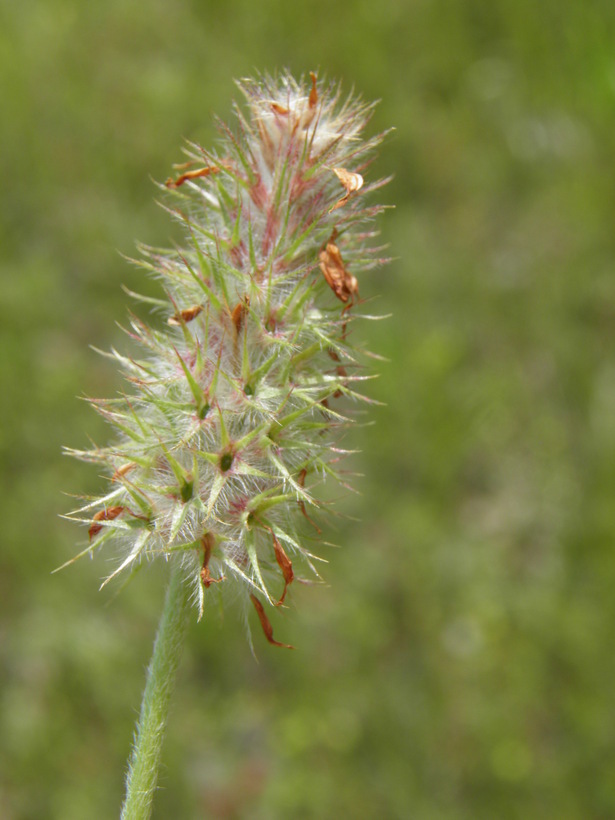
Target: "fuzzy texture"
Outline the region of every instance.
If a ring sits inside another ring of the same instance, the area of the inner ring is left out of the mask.
[[[170,703],[188,620],[188,603],[185,585],[181,576],[181,567],[175,566],[169,583],[162,615],[156,638],[152,657],[147,672],[147,678],[126,779],[126,797],[121,814],[121,820],[133,820],[150,817],[159,772],[163,740],[169,712]]]
[[[154,328],[131,316],[131,335],[146,351],[142,360],[112,352],[131,385],[130,395],[91,403],[116,428],[112,446],[69,453],[102,466],[111,481],[108,494],[88,502],[72,515],[88,524],[90,541],[81,556],[114,542],[121,557],[107,581],[124,570],[136,569],[147,556],[177,557],[192,582],[200,612],[213,590],[231,587],[255,607],[267,639],[276,644],[261,600],[279,606],[293,578],[308,570],[318,577],[303,528],[317,538],[318,486],[326,479],[346,485],[340,468],[342,435],[353,416],[366,353],[351,342],[361,274],[382,262],[370,222],[382,207],[364,205],[364,194],[383,184],[384,179],[364,185],[363,176],[382,134],[366,142],[360,137],[373,108],[351,96],[343,101],[336,86],[321,87],[313,73],[308,80],[263,77],[238,83],[247,100],[247,116],[237,107],[235,131],[220,122],[221,144],[216,152],[189,143],[188,160],[163,187],[173,198],[167,209],[185,226],[185,247],[166,251],[142,246],[139,264],[163,281],[165,300],[149,300],[164,314],[164,327]]]

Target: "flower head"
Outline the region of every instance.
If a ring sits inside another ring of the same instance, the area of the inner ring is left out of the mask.
[[[238,107],[236,131],[221,123],[222,145],[214,152],[190,143],[187,160],[165,184],[175,200],[168,208],[185,228],[185,247],[166,251],[142,246],[138,263],[163,281],[167,299],[152,301],[165,313],[165,326],[154,328],[133,316],[130,333],[145,353],[140,360],[112,351],[132,387],[126,396],[90,402],[116,429],[115,441],[107,447],[69,453],[101,465],[109,477],[109,491],[72,514],[88,524],[89,542],[82,555],[114,543],[122,556],[106,581],[158,554],[182,562],[195,587],[201,613],[210,589],[234,586],[255,606],[267,639],[276,644],[262,603],[281,605],[299,567],[316,573],[314,556],[297,533],[299,519],[308,520],[317,532],[318,488],[325,480],[342,481],[340,438],[351,419],[351,400],[362,398],[357,390],[364,354],[351,341],[352,308],[359,302],[359,275],[382,261],[369,223],[382,208],[364,205],[363,195],[384,182],[364,183],[364,173],[380,136],[366,142],[360,137],[373,108],[352,97],[342,102],[336,87],[320,88],[314,73],[306,83],[288,77],[245,80],[238,84],[248,101],[248,116]]]

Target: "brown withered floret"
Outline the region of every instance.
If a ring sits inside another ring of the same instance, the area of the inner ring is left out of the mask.
[[[303,115],[300,125],[306,130],[313,121],[316,111],[316,107],[318,100],[318,94],[316,84],[317,78],[315,72],[310,72],[311,88],[308,100],[308,111]]]
[[[218,583],[225,580],[225,576],[224,575],[218,578],[212,578],[209,567],[209,563],[213,549],[214,543],[214,539],[211,533],[206,533],[201,539],[201,543],[203,547],[204,555],[203,564],[200,573],[200,578],[203,585],[206,589],[214,583]]]
[[[186,181],[198,178],[206,177],[213,174],[219,173],[221,167],[215,166],[206,166],[197,169],[186,171],[178,177],[175,180],[169,177],[165,182],[165,186],[168,188],[178,188]]]
[[[288,588],[294,578],[294,574],[292,564],[286,553],[275,534],[271,532],[276,561],[282,572],[284,580],[284,588],[281,596],[275,605],[279,606],[283,604]]]
[[[318,96],[316,84],[317,78],[316,74],[314,72],[310,72],[310,77],[312,85],[311,88],[308,103],[309,108],[311,109],[315,108],[318,100]]]
[[[93,522],[88,531],[89,538],[91,539],[103,529],[103,524],[99,522],[115,520],[126,508],[123,506],[112,506],[99,511],[92,518]]]
[[[314,72],[310,72],[311,87],[308,99],[308,104],[307,111],[304,111],[302,115],[294,120],[293,127],[293,134],[299,126],[306,131],[314,118],[318,101],[318,95],[316,83],[318,78]],[[270,103],[271,110],[276,114],[282,117],[287,117],[290,113],[290,109],[275,101]]]
[[[112,481],[116,481],[123,477],[133,469],[137,466],[134,462],[127,462],[115,470],[111,478]]]
[[[346,191],[346,194],[329,210],[332,211],[344,205],[349,199],[352,194],[355,193],[361,189],[364,183],[363,177],[358,173],[354,172],[350,172],[342,168],[333,168],[332,170],[336,175]]]
[[[270,644],[283,648],[294,649],[292,645],[281,643],[273,638],[273,629],[261,602],[252,593],[250,597],[259,618],[265,637]]]
[[[354,297],[359,295],[357,279],[345,267],[339,248],[334,242],[336,235],[335,230],[325,248],[319,253],[320,268],[327,282],[337,297],[346,304],[350,300],[351,305],[354,301]]]
[[[250,302],[249,297],[245,296],[245,301],[238,302],[231,313],[231,319],[236,331],[237,336],[241,332],[248,310]]]
[[[192,321],[204,310],[203,305],[194,305],[189,308],[179,311],[172,316],[168,318],[167,322],[169,325],[176,326]]]

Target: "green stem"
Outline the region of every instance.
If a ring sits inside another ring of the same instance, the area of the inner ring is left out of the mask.
[[[178,561],[174,561],[171,575],[152,656],[148,669],[145,689],[126,781],[126,796],[121,815],[122,820],[147,820],[151,815],[153,798],[156,787],[162,746],[170,701],[188,622],[189,599],[187,587]]]

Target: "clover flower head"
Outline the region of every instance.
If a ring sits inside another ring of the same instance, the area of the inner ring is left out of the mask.
[[[344,101],[334,84],[322,88],[313,72],[308,80],[266,76],[237,83],[247,100],[247,112],[237,106],[235,130],[220,122],[221,142],[215,151],[188,143],[187,159],[161,187],[172,196],[167,210],[184,226],[185,246],[167,250],[141,246],[137,263],[162,281],[166,298],[137,297],[164,312],[164,326],[150,326],[132,315],[129,333],[143,352],[139,359],[111,351],[131,386],[128,394],[90,403],[116,429],[111,445],[69,453],[101,466],[109,480],[108,492],[87,502],[71,516],[87,524],[89,541],[81,556],[114,545],[117,564],[104,583],[156,556],[182,562],[188,582],[193,584],[200,614],[212,592],[229,588],[254,605],[268,641],[276,644],[264,605],[282,606],[294,578],[317,577],[317,557],[299,534],[301,520],[318,537],[319,491],[326,480],[345,484],[341,439],[352,418],[368,354],[352,341],[361,274],[383,262],[372,223],[382,207],[365,204],[365,195],[387,181],[363,182],[380,135],[366,142],[360,137],[373,109],[351,95]]]

